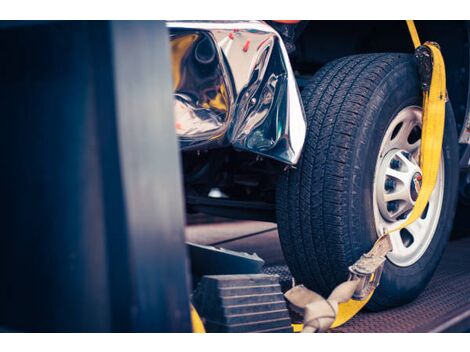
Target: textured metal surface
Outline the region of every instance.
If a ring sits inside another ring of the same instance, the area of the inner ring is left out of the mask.
[[[262,271],[264,274],[273,275],[278,275],[279,279],[279,283],[281,287],[283,292],[285,292],[291,288],[293,287],[294,283],[293,278],[287,266],[285,265],[271,265],[273,266],[268,266],[263,268]]]
[[[447,321],[454,311],[458,311],[463,306],[470,304],[470,239],[450,242],[439,267],[430,283],[423,293],[413,302],[402,307],[378,313],[366,312],[361,313],[344,326],[334,330],[340,332],[428,332]]]
[[[376,313],[363,311],[347,324],[334,330],[337,332],[418,332],[441,331],[469,331],[468,323],[470,319],[470,237],[451,241],[431,282],[422,294],[413,302],[405,306],[383,312]],[[243,226],[236,231],[232,224],[216,224],[220,237],[223,232],[223,228],[232,229],[230,241],[224,244],[227,248],[246,251],[255,246],[259,248],[264,247],[277,252],[279,250],[273,247],[271,234],[277,230],[256,233],[256,222],[243,222]],[[266,260],[267,264],[262,273],[273,275],[278,275],[281,287],[284,292],[292,286],[292,277],[287,267],[278,257],[275,261]],[[210,242],[209,224],[205,229],[200,237]],[[247,242],[245,237],[252,227],[250,242]],[[263,259],[267,259],[258,251],[257,252]],[[237,244],[237,248],[232,247],[233,243]],[[238,241],[236,235],[241,236]],[[297,321],[298,317],[293,316]]]
[[[413,302],[405,306],[378,313],[363,311],[345,325],[334,330],[334,332],[368,333],[377,332],[420,332],[443,331],[454,331],[454,326],[459,323],[459,331],[465,331],[464,320],[470,319],[467,313],[470,309],[470,238],[450,242],[442,260],[431,282],[422,294]],[[282,265],[276,265],[262,269],[264,273],[280,275],[280,283],[284,292],[291,282],[291,277],[286,266]]]

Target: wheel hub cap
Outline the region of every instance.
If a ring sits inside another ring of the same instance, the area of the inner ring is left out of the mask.
[[[418,172],[413,175],[411,184],[410,189],[410,194],[413,201],[416,202],[419,193],[421,189],[422,181],[422,174]]]
[[[400,149],[395,149],[388,152],[386,156],[382,159],[378,174],[378,181],[376,185],[377,202],[382,216],[386,219],[391,222],[397,221],[398,218],[412,209],[416,201],[421,186],[422,174],[420,167],[414,158],[408,151]]]

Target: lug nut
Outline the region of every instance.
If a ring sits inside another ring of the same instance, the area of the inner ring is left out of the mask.
[[[390,178],[387,178],[384,186],[386,191],[393,191],[395,188],[396,184],[394,180]]]
[[[398,206],[397,202],[393,201],[387,203],[387,208],[388,212],[394,213],[395,212],[398,210]]]
[[[401,162],[400,161],[396,159],[392,159],[390,163],[390,167],[395,170],[398,170],[400,168],[401,164]]]

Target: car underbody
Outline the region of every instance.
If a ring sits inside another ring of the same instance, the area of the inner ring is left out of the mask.
[[[296,87],[289,80],[293,77],[301,91],[311,77],[325,64],[340,57],[362,53],[381,52],[412,52],[412,47],[404,21],[350,21],[303,21],[296,25],[271,22],[169,22],[174,62],[176,126],[181,145],[187,206],[187,212],[199,212],[242,219],[276,221],[275,208],[275,194],[278,175],[286,168],[294,168],[302,149],[305,127],[303,113]],[[425,37],[436,38],[442,48],[446,63],[448,81],[447,85],[460,137],[460,199],[464,205],[470,200],[469,171],[470,147],[468,141],[469,54],[469,24],[464,21],[421,21],[417,24]],[[197,82],[186,79],[190,76],[199,77]],[[191,44],[183,44],[189,37],[193,38]],[[211,60],[218,65],[206,64]],[[260,36],[253,39],[255,31]],[[241,62],[248,55],[252,56]]]

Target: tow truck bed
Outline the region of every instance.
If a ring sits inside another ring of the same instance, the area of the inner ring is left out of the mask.
[[[413,302],[402,307],[377,313],[369,312],[362,312],[344,326],[337,328],[334,332],[470,332],[470,238],[451,241],[438,268],[426,290]],[[189,241],[214,245],[229,249],[251,252],[255,252],[266,260],[265,273],[279,274],[282,286],[287,289],[291,284],[291,276],[282,259],[282,255],[274,223],[246,222],[236,222],[187,226],[187,237]]]

